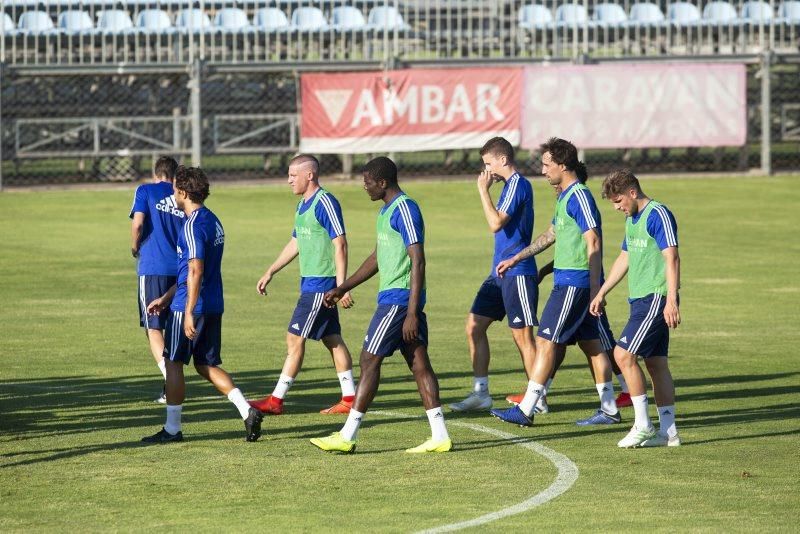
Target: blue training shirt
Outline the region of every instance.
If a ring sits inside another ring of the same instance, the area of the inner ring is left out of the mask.
[[[203,205],[189,216],[178,238],[178,270],[177,291],[170,308],[173,311],[184,311],[187,297],[188,264],[191,259],[203,259],[204,267],[199,295],[193,314],[220,314],[224,312],[223,290],[221,268],[225,237],[224,230],[218,218]]]
[[[655,239],[657,245],[662,251],[668,247],[678,247],[677,232],[677,224],[673,214],[666,206],[662,205],[651,210],[647,220],[647,233]],[[642,209],[632,218],[635,225],[644,210]],[[623,237],[622,246],[622,250],[627,251],[626,237]]]
[[[390,221],[391,228],[400,233],[406,248],[417,243],[424,244],[424,223],[421,211],[416,201],[407,198],[397,203],[397,208],[392,214]],[[394,288],[379,292],[377,299],[378,304],[383,304],[408,306],[410,289]],[[426,302],[426,290],[423,285],[420,297],[419,308],[423,308]],[[380,212],[382,215],[391,204],[391,202],[381,208]]]
[[[494,234],[495,244],[492,268],[490,276],[496,277],[496,268],[499,262],[511,258],[531,244],[534,220],[533,201],[534,196],[532,187],[529,181],[517,172],[506,181],[495,208],[500,212],[506,213],[510,218],[504,227]],[[536,259],[532,256],[522,261],[506,273],[510,276],[523,275],[537,275]]]
[[[177,268],[176,246],[179,232],[185,221],[185,213],[177,207],[172,184],[167,181],[140,185],[136,190],[129,216],[132,220],[136,212],[144,214],[144,221],[137,270],[138,275],[152,275],[175,276]]]
[[[337,199],[330,192],[320,188],[309,200],[299,202],[297,213],[303,214],[311,207],[316,197],[323,192],[328,193],[317,203],[314,214],[316,219],[322,227],[326,229],[331,240],[346,234],[341,207]],[[301,277],[300,286],[301,293],[310,292],[325,292],[336,287],[336,277]],[[296,230],[292,231],[292,237],[296,239]]]
[[[600,237],[601,245],[601,264],[602,262],[602,224],[600,212],[590,191],[583,189],[578,189],[567,202],[566,211],[568,216],[575,220],[582,234],[594,228]],[[554,269],[554,285],[562,286],[566,285],[583,288],[590,288],[590,271],[578,269]],[[563,199],[573,187],[577,186],[580,182],[576,182],[560,193],[558,200]],[[601,265],[601,284],[603,281],[603,273]],[[555,218],[551,221],[555,224]]]

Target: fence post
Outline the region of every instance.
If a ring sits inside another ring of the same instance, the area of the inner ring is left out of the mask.
[[[201,108],[201,77],[202,68],[201,61],[196,57],[191,65],[190,78],[189,84],[190,90],[191,138],[192,136],[191,153],[192,166],[197,167],[201,166],[202,139]]]
[[[3,189],[3,158],[2,154],[3,138],[3,127],[2,104],[2,92],[3,76],[5,67],[5,63],[2,61],[0,61],[0,193]]]
[[[761,54],[761,68],[760,72],[761,78],[761,172],[769,176],[772,172],[771,149],[771,82],[770,78],[772,54],[768,49]]]

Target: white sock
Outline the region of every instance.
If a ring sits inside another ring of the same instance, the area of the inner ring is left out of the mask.
[[[613,386],[613,382],[605,382],[607,383],[596,384],[596,388],[599,394],[601,410],[607,414],[612,415],[616,414],[618,410],[615,402]]]
[[[247,418],[249,412],[250,406],[243,395],[239,388],[235,388],[228,393],[227,398],[235,405],[239,412],[243,420]]]
[[[678,434],[675,422],[675,408],[673,404],[669,406],[658,407],[658,411],[660,424],[660,433],[669,437],[673,437]]]
[[[616,375],[616,377],[620,386],[621,392],[625,393],[629,393],[628,387],[623,375],[619,374],[620,375]]]
[[[637,428],[642,430],[652,428],[652,427],[648,413],[648,406],[647,395],[646,394],[638,396],[631,397],[635,414],[635,420],[634,424]]]
[[[432,439],[438,441],[448,439],[449,437],[445,424],[443,413],[441,407],[425,410],[431,427],[431,431]]]
[[[295,379],[285,374],[281,374],[279,379],[275,386],[273,391],[272,396],[282,400],[291,387]]]
[[[489,390],[488,385],[489,380],[488,376],[484,377],[473,377],[473,392],[481,394],[488,394]]]
[[[519,406],[519,407],[524,414],[530,417],[534,410],[534,407],[542,396],[544,396],[546,392],[545,386],[532,380],[529,382],[527,390],[523,399]]]
[[[181,419],[182,405],[166,405],[167,413],[167,417],[164,429],[169,433],[173,435],[181,431]]]
[[[345,424],[339,432],[344,440],[351,441],[355,440],[364,415],[364,413],[359,412],[351,408]]]
[[[165,381],[166,379],[166,364],[164,359],[163,359],[157,363],[157,365],[162,374],[164,378]]]
[[[339,380],[342,393],[342,397],[355,396],[355,386],[353,378],[352,370],[348,370],[337,374]]]
[[[545,385],[545,396],[549,390],[554,379],[552,378],[548,378]]]

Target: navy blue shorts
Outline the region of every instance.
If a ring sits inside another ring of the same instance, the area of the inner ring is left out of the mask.
[[[544,309],[537,334],[541,338],[547,339],[555,343],[566,344],[572,341],[603,339],[599,330],[600,320],[589,313],[589,305],[590,289],[571,286],[554,286]]]
[[[652,294],[641,298],[633,300],[630,304],[630,318],[617,342],[620,347],[635,355],[643,357],[656,356],[667,356],[669,344],[669,329],[664,318],[663,312],[666,304],[666,297],[658,294]]]
[[[150,329],[163,330],[166,326],[169,313],[168,309],[163,310],[160,314],[154,315],[148,315],[146,310],[148,305],[154,300],[165,294],[169,288],[176,284],[176,276],[152,275],[140,275],[138,278],[138,287],[137,296],[140,326]]]
[[[597,327],[600,341],[603,349],[609,356],[613,358],[613,350],[616,344],[613,332],[610,327],[606,313],[604,313],[599,317],[595,317],[590,314],[588,316],[597,321]],[[574,345],[579,341],[583,341],[586,339],[574,336],[565,344],[570,345]]]
[[[517,329],[537,325],[538,287],[536,276],[532,275],[520,275],[516,276],[506,276],[502,278],[491,276],[486,279],[481,286],[473,302],[470,313],[500,321],[507,316],[509,327]]]
[[[288,332],[307,339],[319,340],[329,335],[341,335],[341,327],[339,322],[338,307],[327,308],[323,304],[324,293],[307,292],[301,293],[288,327]]]
[[[222,314],[203,314],[194,316],[197,335],[194,340],[189,340],[184,333],[184,312],[177,312],[171,311],[165,333],[165,345],[163,357],[171,361],[180,361],[187,365],[194,356],[194,365],[218,366],[222,363],[221,356],[221,324]]]
[[[403,339],[402,327],[407,315],[407,306],[379,304],[371,321],[364,341],[363,350],[376,356],[387,357],[392,355],[396,350],[405,348],[407,344]],[[427,319],[424,312],[419,312],[418,316],[419,320],[417,341],[425,347],[428,343],[428,332]]]

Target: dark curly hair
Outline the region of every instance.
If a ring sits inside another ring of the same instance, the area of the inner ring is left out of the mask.
[[[179,166],[175,173],[174,183],[174,187],[178,190],[186,192],[190,200],[195,203],[200,204],[204,202],[210,194],[208,178],[202,169],[194,167],[189,167]]]
[[[547,142],[540,145],[540,151],[543,155],[546,152],[550,153],[551,159],[558,165],[564,165],[567,170],[574,172],[581,183],[585,183],[588,178],[588,172],[584,163],[578,160],[578,152],[576,147],[571,142],[555,137],[551,137]]]

